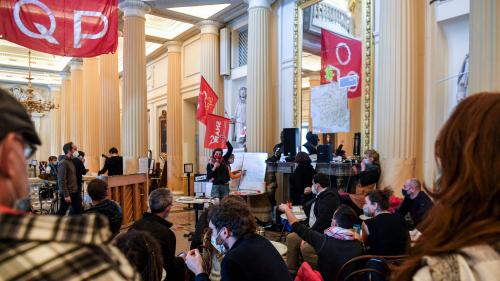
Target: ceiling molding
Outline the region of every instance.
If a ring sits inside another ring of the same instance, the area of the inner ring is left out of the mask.
[[[178,41],[183,42],[194,36],[198,35],[201,32],[200,29],[195,26],[192,27],[172,40],[173,41]]]
[[[248,8],[248,4],[244,3],[239,3],[241,4],[235,5],[229,6],[229,7],[217,13],[211,17],[210,18],[210,19],[219,21],[225,23],[229,22],[247,13]]]
[[[163,38],[149,35],[146,35],[145,38],[146,41],[149,42],[155,43],[162,44],[166,43],[168,40]]]

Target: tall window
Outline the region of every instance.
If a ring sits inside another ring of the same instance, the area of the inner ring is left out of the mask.
[[[238,67],[242,66],[247,65],[248,44],[248,29],[244,30],[241,30],[238,34]]]

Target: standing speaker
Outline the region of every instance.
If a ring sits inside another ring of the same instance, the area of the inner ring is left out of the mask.
[[[296,156],[298,150],[299,138],[299,132],[298,128],[285,128],[283,129],[284,137],[284,154],[285,156],[294,157]]]
[[[331,162],[333,157],[332,152],[332,145],[330,144],[326,144],[322,145],[319,145],[317,148],[318,153],[317,156],[317,163],[329,163]]]
[[[360,151],[361,147],[361,133],[355,133],[354,136],[354,140],[353,155],[355,156],[359,156],[361,155]]]

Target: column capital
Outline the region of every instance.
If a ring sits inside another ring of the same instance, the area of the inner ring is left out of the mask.
[[[181,51],[181,42],[177,41],[167,41],[164,45],[167,49],[167,53],[180,53]]]
[[[244,1],[248,4],[249,8],[248,8],[249,10],[255,8],[261,8],[270,9],[272,4],[275,1],[273,0],[246,0]]]
[[[72,59],[69,64],[70,65],[70,69],[71,71],[78,70],[82,70],[83,68],[83,61],[80,59]]]
[[[118,8],[124,12],[124,17],[138,17],[145,18],[145,14],[149,12],[152,8],[147,4],[141,1],[135,0],[126,0],[126,1],[119,3]]]
[[[222,26],[223,25],[219,22],[211,20],[204,20],[199,22],[195,25],[199,28],[201,32],[201,34],[212,34],[219,35],[219,30]]]

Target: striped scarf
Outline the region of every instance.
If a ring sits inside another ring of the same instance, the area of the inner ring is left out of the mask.
[[[345,229],[337,226],[333,226],[328,228],[323,232],[328,236],[336,239],[343,240],[361,240],[361,238],[355,229]]]

